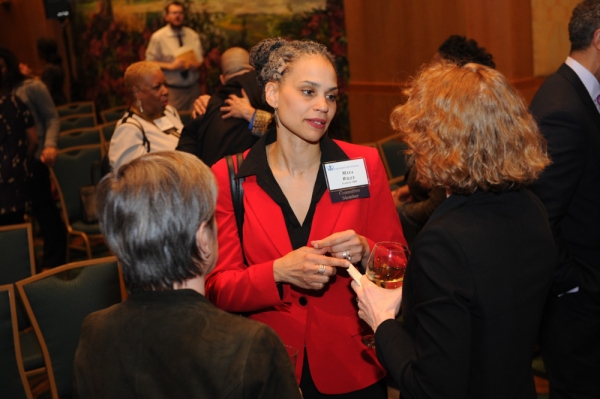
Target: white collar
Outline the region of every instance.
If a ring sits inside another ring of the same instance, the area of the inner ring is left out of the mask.
[[[565,62],[577,75],[585,86],[591,97],[595,104],[597,98],[600,94],[600,83],[596,77],[587,69],[577,61],[571,57],[567,57],[567,59]]]

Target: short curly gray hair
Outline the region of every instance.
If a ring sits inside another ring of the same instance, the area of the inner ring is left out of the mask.
[[[250,65],[254,67],[257,73],[257,78],[260,85],[264,87],[268,82],[281,82],[284,76],[290,69],[293,63],[303,56],[308,55],[321,55],[330,61],[335,70],[335,61],[333,55],[329,52],[325,46],[316,42],[306,40],[300,41],[298,40],[290,41],[280,38],[264,39],[251,49],[250,54]]]

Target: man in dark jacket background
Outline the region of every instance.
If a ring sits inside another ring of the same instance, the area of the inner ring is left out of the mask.
[[[262,96],[262,91],[258,86],[254,69],[249,64],[249,55],[247,51],[238,47],[233,47],[223,53],[221,63],[222,75],[220,76],[223,88],[210,98],[204,114],[186,125],[183,131],[178,145],[176,149],[194,154],[210,167],[224,156],[242,152],[251,147],[267,130],[273,110],[267,105]]]
[[[548,148],[552,163],[543,173],[532,189],[546,206],[559,257],[554,276],[553,288],[548,299],[540,331],[540,343],[550,386],[550,398],[600,398],[600,321],[600,116],[598,100],[600,94],[600,0],[586,0],[576,6],[569,24],[571,52],[564,64],[544,82],[532,101],[530,108],[548,142]]]

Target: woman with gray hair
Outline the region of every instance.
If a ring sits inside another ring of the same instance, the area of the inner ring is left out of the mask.
[[[175,108],[168,104],[168,90],[163,72],[157,63],[148,61],[140,61],[129,66],[125,72],[124,79],[125,90],[131,95],[131,105],[123,117],[117,124],[115,131],[111,139],[108,155],[111,169],[116,170],[122,165],[146,153],[175,150],[183,128],[183,124]]]
[[[100,225],[108,245],[120,262],[129,297],[122,303],[94,313],[85,319],[75,359],[75,387],[80,398],[210,398],[219,397],[242,398],[299,398],[300,394],[289,357],[277,335],[267,326],[217,309],[204,296],[204,278],[215,266],[218,251],[215,206],[217,190],[214,178],[209,168],[192,155],[179,152],[160,152],[142,156],[106,176],[98,185],[97,210]]]

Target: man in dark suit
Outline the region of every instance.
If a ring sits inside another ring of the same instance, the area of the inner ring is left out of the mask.
[[[549,152],[552,162],[532,188],[546,206],[558,251],[559,259],[554,275],[554,285],[547,302],[540,335],[540,343],[550,384],[550,398],[600,398],[600,304],[600,117],[598,101],[600,88],[600,0],[586,0],[576,6],[569,24],[571,52],[565,63],[543,83],[529,107],[548,142]]]
[[[255,71],[249,64],[249,55],[247,51],[238,47],[233,47],[223,53],[221,63],[222,75],[220,76],[223,88],[211,97],[205,109],[198,109],[196,105],[205,101],[207,96],[200,96],[195,105],[195,110],[204,114],[185,126],[176,150],[192,153],[202,160],[206,165],[211,166],[225,156],[245,151],[254,145],[260,136],[265,133],[270,122],[273,110],[264,101],[262,97],[262,90],[258,85]]]

